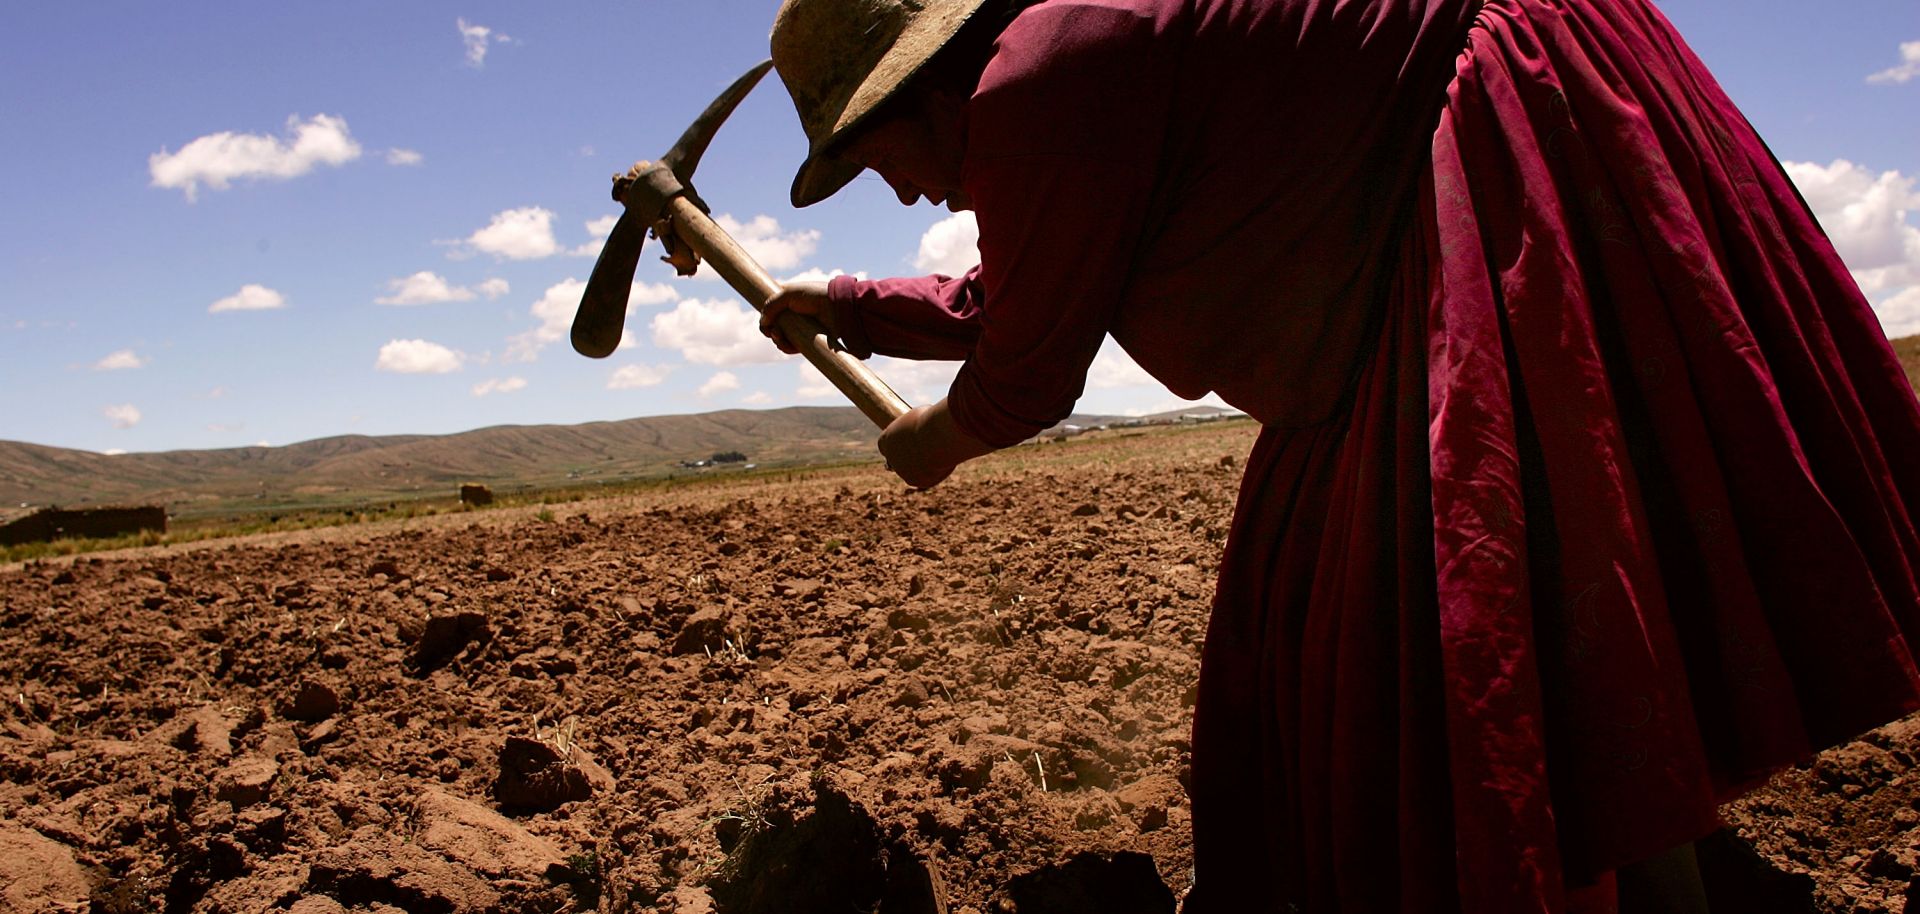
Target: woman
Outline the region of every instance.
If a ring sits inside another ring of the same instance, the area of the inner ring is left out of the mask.
[[[974,0],[786,0],[772,47],[812,145],[794,185],[795,205],[815,203],[871,167],[910,205],[921,197],[978,214],[982,264],[970,274],[791,287],[771,306],[817,314],[855,353],[966,360],[948,397],[886,428],[880,450],[909,485],[933,486],[962,461],[1024,439],[1067,415],[1105,333],[1178,395],[1215,393],[1264,423],[1246,471],[1204,651],[1193,750],[1194,912],[1705,910],[1689,843],[1715,828],[1715,807],[1779,768],[1920,706],[1912,644],[1920,634],[1919,544],[1910,513],[1920,495],[1920,411],[1870,310],[1780,168],[1691,52],[1646,0],[1052,0],[1018,9]]]

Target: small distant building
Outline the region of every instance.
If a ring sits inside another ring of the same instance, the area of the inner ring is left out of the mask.
[[[65,538],[88,538],[103,539],[149,532],[164,533],[167,529],[167,516],[164,506],[102,506],[71,509],[48,507],[24,511],[14,510],[0,515],[0,545],[19,545]]]

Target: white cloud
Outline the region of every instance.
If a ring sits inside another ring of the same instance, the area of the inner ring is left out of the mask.
[[[229,395],[230,391],[225,386],[216,386],[208,391],[204,396],[208,399],[222,399]]]
[[[224,191],[237,179],[287,179],[305,174],[318,165],[339,166],[358,158],[362,151],[342,117],[322,114],[302,123],[297,116],[289,118],[287,138],[225,131],[196,138],[174,153],[163,150],[148,157],[152,187],[182,189],[190,202],[196,199],[200,185]]]
[[[1783,163],[1850,267],[1856,270],[1877,269],[1905,261],[1908,240],[1919,231],[1906,218],[1910,207],[1920,206],[1920,195],[1915,192],[1916,179],[1891,171],[1875,173],[1847,160],[1837,160],[1826,166],[1801,162]]]
[[[385,157],[388,164],[398,166],[410,166],[422,164],[424,158],[422,154],[414,150],[397,147],[387,150]]]
[[[273,310],[286,307],[286,299],[279,291],[257,284],[246,284],[234,295],[220,299],[211,304],[208,309],[209,314],[231,311],[248,311]]]
[[[794,395],[802,399],[818,399],[836,395],[838,391],[827,378],[809,362],[801,359],[798,363],[799,383]]]
[[[595,257],[599,255],[618,220],[618,216],[608,215],[585,223],[585,227],[591,237],[589,241],[574,249],[572,253],[578,256]]]
[[[1087,379],[1087,386],[1096,389],[1109,389],[1139,386],[1160,386],[1159,382],[1138,365],[1132,358],[1109,337],[1103,343],[1102,348],[1091,365]]]
[[[1874,84],[1903,84],[1920,76],[1920,41],[1910,41],[1901,43],[1899,48],[1902,63],[1891,68],[1872,74],[1867,78],[1867,82]]]
[[[665,349],[678,349],[689,362],[726,367],[778,361],[786,357],[758,331],[758,314],[736,299],[684,299],[671,311],[656,315],[651,323],[654,344]]]
[[[476,250],[502,258],[515,260],[540,259],[560,253],[561,249],[553,233],[552,225],[555,214],[549,210],[537,206],[512,209],[495,214],[487,226],[476,231],[466,239],[466,243]]]
[[[532,330],[510,337],[505,357],[507,361],[523,362],[537,359],[539,352],[547,346],[568,336],[574,316],[586,287],[586,282],[571,277],[548,288],[541,298],[531,306],[530,312],[541,324]],[[628,302],[628,315],[640,307],[661,305],[678,299],[678,292],[668,285],[635,283],[631,286]],[[632,346],[629,334],[624,333],[619,349]]]
[[[124,370],[141,368],[149,363],[149,359],[138,355],[132,349],[123,349],[111,353],[92,365],[93,370],[102,371]]]
[[[661,365],[629,364],[620,368],[611,374],[606,386],[610,390],[620,390],[644,388],[655,386],[663,382],[672,370],[671,366]]]
[[[780,282],[786,283],[805,282],[809,281],[820,282],[825,282],[842,275],[846,275],[844,270],[838,269],[826,270],[819,268],[810,268],[787,277]],[[859,271],[852,274],[856,279],[864,280],[868,278],[866,271]]]
[[[508,393],[524,389],[528,382],[523,378],[516,375],[502,379],[489,379],[476,385],[472,389],[473,396],[482,397],[497,393]]]
[[[531,306],[530,313],[541,322],[535,329],[510,338],[507,353],[508,361],[532,361],[544,347],[567,336],[577,307],[586,286],[585,281],[569,278],[548,288],[541,298]]]
[[[733,373],[728,371],[722,371],[715,374],[697,390],[698,395],[705,398],[721,393],[733,391],[739,389],[741,385],[739,378]]]
[[[935,223],[922,236],[914,262],[916,268],[924,271],[951,276],[960,276],[980,262],[980,255],[977,248],[978,234],[977,222],[972,211],[954,214]]]
[[[741,398],[741,403],[749,405],[763,405],[771,403],[773,399],[769,393],[763,391],[756,391]]]
[[[115,448],[110,448],[100,452],[104,455],[109,456],[120,456],[128,453],[125,449]]]
[[[917,406],[933,402],[946,396],[962,363],[955,361],[920,361],[878,357],[869,363],[877,376],[911,405]],[[838,398],[842,396],[829,380],[808,361],[798,360],[799,382],[794,395],[802,399]]]
[[[469,23],[463,18],[456,18],[456,25],[464,46],[467,65],[477,68],[482,67],[490,44],[489,40],[492,30],[485,26]]]
[[[141,410],[130,404],[104,406],[102,413],[116,429],[130,429],[139,423],[142,418]]]
[[[375,366],[376,370],[404,374],[443,374],[459,370],[467,359],[464,355],[439,344],[421,339],[395,339],[381,347]]]
[[[475,294],[470,290],[451,286],[445,278],[429,271],[422,271],[403,278],[390,280],[387,284],[392,294],[374,299],[376,303],[387,305],[412,305],[471,300]]]
[[[883,381],[911,404],[920,405],[938,400],[946,396],[962,363],[955,361],[923,361],[883,358],[872,360],[873,370]]]
[[[1894,171],[1876,173],[1843,159],[1826,166],[1800,162],[1783,163],[1865,294],[1875,303],[1875,309],[1888,336],[1899,337],[1920,332],[1920,307],[1916,307],[1920,286],[1920,229],[1911,217],[1920,206],[1919,180]]]
[[[1920,332],[1920,283],[1908,287],[1876,305],[1875,310],[1889,335],[1896,338]]]
[[[496,278],[489,279],[472,288],[452,286],[446,279],[430,271],[421,271],[407,277],[389,280],[390,295],[374,299],[376,303],[386,305],[416,305],[471,300],[478,295],[485,295],[490,300],[508,292],[507,280]]]
[[[762,213],[744,224],[729,214],[719,214],[714,221],[738,242],[754,260],[770,272],[790,270],[798,266],[817,249],[820,236],[819,230],[783,231],[774,217]],[[719,279],[718,274],[704,263],[695,279]]]

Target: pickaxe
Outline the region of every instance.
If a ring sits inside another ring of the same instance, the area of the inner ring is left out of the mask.
[[[575,350],[592,358],[604,358],[617,348],[623,332],[626,309],[641,247],[649,230],[666,245],[668,261],[682,277],[693,274],[703,259],[758,311],[782,288],[739,244],[709,217],[707,207],[691,186],[691,177],[716,130],[771,66],[766,60],[746,73],[720,94],[657,163],[640,162],[624,175],[614,177],[613,199],[625,206],[592,271],[570,333]],[[908,410],[907,404],[860,360],[834,346],[825,329],[811,317],[787,311],[779,318],[779,327],[813,365],[881,429]]]

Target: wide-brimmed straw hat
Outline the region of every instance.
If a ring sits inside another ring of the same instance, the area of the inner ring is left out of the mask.
[[[985,0],[784,0],[771,33],[771,57],[793,100],[811,147],[791,188],[793,206],[804,207],[832,195],[859,174],[863,167],[830,155],[833,146],[892,95],[949,41]]]

